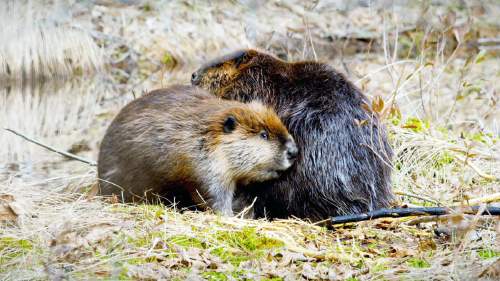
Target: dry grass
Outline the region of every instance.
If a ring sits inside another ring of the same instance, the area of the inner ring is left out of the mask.
[[[343,280],[356,278],[360,280],[392,280],[396,275],[412,279],[425,279],[435,276],[442,280],[471,280],[476,278],[495,262],[498,252],[494,221],[478,222],[466,217],[459,223],[441,223],[457,230],[453,237],[436,237],[429,224],[418,227],[408,225],[405,220],[383,220],[361,223],[355,226],[339,228],[334,231],[296,220],[269,222],[215,216],[209,213],[179,213],[172,209],[153,205],[132,206],[106,203],[101,198],[59,191],[68,189],[66,179],[45,186],[2,186],[2,192],[23,194],[16,203],[17,225],[2,228],[0,235],[3,279],[19,280],[68,278],[73,279],[154,279],[158,278],[183,280],[189,276],[199,275],[212,280],[278,278],[296,280],[301,278]],[[94,174],[80,178],[77,187],[92,180]]]
[[[240,47],[256,46],[293,59],[316,58],[328,61],[345,73],[372,99],[381,96],[385,103],[384,115],[395,151],[393,186],[401,203],[417,205],[462,205],[470,199],[500,192],[500,149],[498,119],[500,60],[497,53],[468,47],[468,43],[482,37],[498,36],[498,25],[490,20],[500,14],[500,7],[494,2],[486,2],[486,12],[477,14],[477,7],[469,3],[467,8],[454,5],[426,7],[397,6],[390,12],[373,7],[352,7],[347,0],[339,10],[327,3],[304,6],[298,1],[267,3],[260,8],[233,2],[207,4],[188,1],[164,1],[130,6],[101,5],[81,12],[73,24],[80,24],[102,49],[109,75],[56,86],[38,86],[28,89],[15,85],[10,89],[1,89],[2,126],[10,126],[63,149],[83,140],[90,150],[82,154],[95,159],[99,139],[109,121],[121,106],[143,90],[189,80],[190,72],[208,57]],[[339,227],[332,231],[300,220],[268,221],[221,217],[208,213],[178,213],[175,208],[153,205],[133,206],[113,203],[93,195],[94,171],[78,163],[59,161],[59,156],[46,153],[0,132],[0,141],[8,145],[1,150],[6,170],[0,173],[5,179],[0,185],[0,217],[10,215],[11,219],[0,227],[0,279],[13,280],[51,279],[98,279],[235,280],[290,280],[313,279],[340,280],[496,280],[500,274],[499,220],[494,218],[480,219],[474,216],[453,216],[446,220],[413,224],[413,218],[367,222]],[[415,28],[417,19],[425,19],[430,30]],[[458,45],[454,30],[461,41]],[[333,35],[334,43],[327,41]]]

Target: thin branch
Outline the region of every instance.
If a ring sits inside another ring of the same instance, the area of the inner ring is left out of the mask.
[[[440,202],[431,198],[425,198],[425,197],[410,193],[408,193],[401,191],[395,191],[395,194],[398,195],[414,198],[424,201],[432,203],[437,205],[441,205]]]
[[[255,197],[250,205],[247,206],[241,211],[236,215],[237,216],[235,217],[244,218],[244,214],[245,215],[253,208],[255,203],[257,199],[257,197]]]
[[[333,217],[329,219],[328,223],[331,225],[363,221],[381,218],[395,218],[413,216],[433,215],[436,216],[450,214],[454,212],[454,210],[446,207],[423,207],[421,208],[385,208],[366,213]],[[491,215],[500,216],[500,207],[488,207],[479,215]],[[476,214],[479,210],[479,206],[474,206],[469,208],[461,209],[457,211],[466,214]]]
[[[469,200],[463,200],[466,202],[459,202],[452,205],[457,206],[458,206],[466,204],[467,205],[475,205],[483,203],[499,202],[500,200],[500,192],[496,193],[480,197],[468,199]]]
[[[97,166],[97,162],[83,158],[71,153],[65,152],[57,149],[51,146],[47,145],[28,137],[21,133],[15,130],[7,128],[4,128],[5,130],[17,135],[30,142],[40,146],[46,149],[61,155],[67,158],[72,160],[76,160],[87,164],[91,166]]]
[[[451,155],[460,161],[464,163],[474,170],[479,176],[484,178],[488,180],[493,180],[491,181],[499,180],[499,178],[498,178],[493,175],[488,174],[483,171],[472,163],[466,158],[463,158],[459,156],[454,154],[455,155]]]

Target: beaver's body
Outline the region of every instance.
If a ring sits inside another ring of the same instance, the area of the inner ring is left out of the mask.
[[[206,203],[214,209],[228,215],[232,214],[232,196],[236,186],[276,178],[279,172],[290,167],[296,155],[297,149],[293,140],[280,120],[272,110],[259,103],[244,104],[234,101],[221,100],[202,90],[189,86],[177,86],[167,89],[154,91],[133,101],[121,110],[108,129],[101,144],[98,162],[98,175],[100,179],[101,193],[105,195],[116,194],[126,202],[137,202],[146,199],[152,200],[156,196],[178,204],[183,207]]]
[[[209,63],[193,74],[192,83],[202,87],[223,98],[243,101],[260,100],[275,109],[296,141],[300,151],[296,164],[279,179],[269,183],[256,184],[240,192],[239,199],[248,202],[258,196],[254,209],[256,216],[265,216],[275,218],[293,216],[318,220],[337,215],[358,213],[388,206],[393,197],[390,186],[391,162],[392,152],[387,140],[385,131],[376,116],[361,107],[368,102],[364,95],[342,75],[327,65],[315,62],[305,62],[289,63],[253,50],[248,50],[235,53]]]

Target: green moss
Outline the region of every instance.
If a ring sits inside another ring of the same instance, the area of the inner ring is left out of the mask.
[[[209,271],[210,272],[206,272],[202,273],[202,277],[206,279],[206,280],[215,281],[224,281],[228,280],[228,277],[224,274],[226,273]]]
[[[205,249],[207,245],[206,244],[206,243],[196,238],[187,236],[188,235],[177,235],[167,238],[166,242],[170,244],[174,244],[185,248],[192,248],[192,247],[196,248]]]
[[[375,264],[376,265],[371,266],[370,271],[374,273],[377,272],[379,272],[384,271],[388,269],[387,265],[383,262],[379,262]]]
[[[439,169],[445,166],[453,163],[455,158],[449,153],[449,152],[445,151],[442,153],[438,154],[434,162],[434,167]]]
[[[142,211],[146,220],[151,220],[158,219],[162,218],[160,217],[165,214],[165,207],[162,205],[149,205],[143,204],[145,205],[140,205],[137,207],[138,211]]]
[[[247,252],[252,252],[257,250],[270,249],[276,248],[285,246],[283,242],[279,240],[267,237],[263,235],[259,235],[254,228],[250,227],[245,227],[240,231],[228,232],[224,231],[220,231],[216,233],[216,240],[223,242],[229,246],[240,249]]]
[[[220,231],[215,234],[215,239],[223,245],[212,250],[211,253],[220,257],[223,261],[228,262],[236,266],[237,266],[244,261],[261,258],[267,250],[281,247],[285,244],[281,241],[258,234],[254,228],[246,227],[239,231]]]
[[[74,68],[73,71],[73,75],[78,76],[82,76],[83,74],[83,68],[80,66],[78,66]]]
[[[397,116],[395,116],[389,119],[390,123],[391,123],[395,126],[397,126],[401,124],[401,118]]]
[[[419,132],[423,132],[428,129],[430,128],[430,123],[429,121],[425,121],[421,119],[414,117],[409,117],[406,121],[402,127],[413,131],[419,133]]]
[[[33,250],[33,245],[31,241],[24,239],[20,239],[13,237],[4,237],[0,239],[0,251],[3,255],[0,255],[0,264],[1,264],[11,259],[24,255]]]
[[[128,280],[132,279],[128,276],[128,269],[125,267],[123,267],[118,277],[119,280]]]
[[[166,66],[173,67],[176,65],[176,61],[175,59],[169,52],[165,52],[161,60],[162,64]]]
[[[232,252],[233,251],[228,251],[223,247],[218,247],[220,248],[213,249],[210,253],[219,257],[225,262],[228,262],[235,266],[239,266],[240,263],[249,260],[253,258],[251,255]]]
[[[478,250],[478,255],[483,259],[488,259],[493,258],[500,257],[500,251],[496,251],[491,249],[483,249],[479,251]]]
[[[131,258],[126,260],[126,263],[129,264],[134,265],[138,265],[145,264],[151,262],[151,258],[135,257],[137,258]]]
[[[152,11],[152,7],[150,3],[145,3],[141,8],[143,11],[148,12]]]
[[[422,259],[416,258],[410,258],[407,262],[408,265],[415,268],[429,268],[430,266],[430,264],[426,261]]]
[[[490,144],[495,144],[498,139],[495,137],[490,133],[478,132],[472,133],[466,132],[462,132],[462,134],[461,134],[463,138],[474,141],[479,143]]]
[[[142,236],[138,236],[136,237],[132,236],[128,236],[126,241],[136,247],[149,247],[151,244],[154,237],[161,237],[163,233],[158,231],[153,231],[155,232],[150,232]]]

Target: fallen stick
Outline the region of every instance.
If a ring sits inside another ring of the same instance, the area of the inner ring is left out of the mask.
[[[420,208],[388,208],[380,209],[366,213],[331,217],[328,221],[329,225],[357,222],[381,218],[396,218],[401,217],[431,215],[436,216],[450,214],[454,212],[455,210],[447,207],[422,207]],[[483,212],[478,215],[489,215],[500,216],[500,207],[486,207]],[[473,206],[467,208],[456,210],[456,212],[467,214],[476,214],[479,210],[479,206]]]
[[[83,158],[71,153],[59,150],[51,146],[47,145],[28,137],[23,134],[12,129],[6,128],[4,128],[5,130],[10,132],[16,135],[21,137],[26,140],[30,142],[40,146],[46,149],[59,154],[67,158],[72,160],[76,160],[87,164],[91,166],[97,166],[97,162]]]

